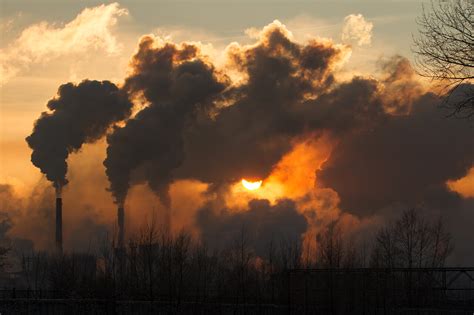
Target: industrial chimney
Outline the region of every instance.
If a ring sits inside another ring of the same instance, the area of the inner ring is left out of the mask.
[[[122,205],[118,207],[117,215],[119,232],[118,230],[118,247],[121,249],[125,248],[124,247],[124,232],[125,234],[124,227],[124,208]]]
[[[165,212],[165,224],[164,229],[167,237],[171,237],[172,225],[171,209],[170,207],[166,207]]]
[[[62,254],[63,253],[62,232],[62,199],[60,195],[57,195],[56,198],[56,250],[58,254]]]

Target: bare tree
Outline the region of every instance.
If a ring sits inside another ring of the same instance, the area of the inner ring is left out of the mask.
[[[445,262],[447,258],[452,252],[454,247],[453,243],[451,239],[451,235],[446,231],[443,222],[442,217],[439,217],[437,221],[432,225],[431,230],[432,235],[433,239],[431,257],[431,267],[444,267]]]
[[[151,221],[145,223],[140,232],[139,239],[139,259],[140,261],[142,278],[148,280],[148,287],[147,287],[149,299],[154,300],[154,289],[156,277],[156,272],[158,259],[157,254],[159,245],[158,242],[159,232],[157,228],[156,219],[153,215]],[[159,247],[164,248],[164,245]],[[164,240],[162,244],[166,243]],[[164,234],[161,235],[164,237]]]
[[[245,226],[242,226],[239,235],[235,238],[234,243],[230,252],[230,257],[233,268],[237,272],[238,286],[238,294],[241,299],[245,302],[247,298],[247,283],[249,280],[249,271],[251,263],[254,257],[254,254],[250,245],[250,240],[247,232]]]
[[[317,240],[319,245],[318,258],[319,263],[322,267],[327,268],[340,268],[342,264],[343,260],[344,250],[344,244],[342,236],[342,232],[339,226],[338,227],[335,222],[328,226],[326,231],[318,235]]]
[[[301,243],[299,239],[281,238],[279,245],[278,251],[279,261],[280,270],[294,269],[298,269],[302,267],[301,254]]]
[[[374,267],[382,267],[395,268],[395,263],[396,249],[394,240],[395,236],[393,232],[393,228],[391,226],[380,229],[376,236],[375,241],[376,244],[372,253],[371,260],[371,265]]]
[[[443,267],[446,260],[453,248],[450,234],[445,229],[442,218],[438,218],[436,222],[427,221],[420,213],[421,209],[412,208],[403,212],[400,218],[393,223],[381,229],[376,236],[374,249],[372,255],[372,265],[375,267],[386,267],[390,268],[399,267],[415,268],[432,267]]]
[[[7,256],[11,249],[10,247],[0,246],[0,272],[4,272],[8,264],[7,261]]]
[[[470,0],[454,0],[448,1],[431,2],[429,11],[423,6],[423,13],[417,20],[419,27],[419,35],[414,38],[414,52],[416,56],[415,60],[419,74],[439,82],[443,88],[443,92],[447,92],[446,105],[450,107],[452,116],[470,119],[474,117],[474,89],[471,84],[474,78],[474,2]]]

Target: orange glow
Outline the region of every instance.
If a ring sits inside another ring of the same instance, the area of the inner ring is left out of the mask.
[[[262,181],[263,180],[253,182],[242,179],[241,184],[248,190],[255,190],[261,187]]]
[[[245,188],[242,181],[235,182],[225,196],[225,203],[229,210],[233,212],[247,211],[248,202],[254,199],[267,199],[274,205],[279,199],[288,198],[295,201],[296,210],[307,218],[308,228],[302,237],[305,257],[313,257],[317,248],[316,235],[329,224],[336,221],[341,215],[339,207],[339,197],[336,191],[329,188],[320,188],[317,184],[317,172],[329,157],[336,142],[328,135],[317,135],[311,134],[304,138],[295,139],[291,150],[281,158],[267,177],[262,180],[266,183],[258,189],[251,191]]]
[[[226,205],[233,210],[245,210],[249,201],[256,198],[261,199],[267,199],[274,204],[278,199],[287,198],[297,200],[313,192],[315,188],[316,178],[316,172],[326,160],[330,154],[332,146],[331,139],[325,136],[309,136],[305,139],[298,139],[294,144],[292,150],[282,157],[282,158],[275,166],[269,176],[263,179],[264,185],[259,186],[259,189],[253,190],[246,189],[243,181],[236,182],[231,186],[230,190],[225,199]],[[305,205],[309,200],[305,199]]]
[[[473,198],[474,196],[474,167],[472,167],[468,173],[463,177],[459,179],[447,182],[448,187],[453,191],[457,192],[458,193],[465,198]]]

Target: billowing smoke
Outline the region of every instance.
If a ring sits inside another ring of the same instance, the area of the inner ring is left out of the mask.
[[[140,180],[145,180],[166,202],[168,185],[176,178],[192,178],[214,184],[227,183],[243,177],[264,177],[269,174],[273,166],[291,146],[290,140],[311,129],[303,109],[305,99],[316,97],[328,88],[334,81],[331,70],[335,62],[342,58],[344,48],[315,41],[302,45],[290,41],[288,31],[277,22],[264,29],[257,45],[249,46],[231,45],[228,49],[228,63],[224,70],[237,72],[244,82],[229,85],[229,78],[220,74],[200,56],[198,47],[189,45],[178,46],[168,43],[154,49],[154,40],[148,36],[142,39],[138,52],[132,60],[134,74],[126,80],[126,87],[132,94],[141,93],[150,104],[127,123],[126,127],[116,129],[108,138],[109,147],[105,164],[113,192],[118,203],[123,203],[126,194],[134,175]]]
[[[197,215],[196,220],[197,225],[202,232],[201,239],[212,248],[223,249],[238,240],[246,242],[253,245],[257,255],[262,256],[266,254],[265,251],[271,243],[277,244],[283,241],[300,241],[300,236],[307,230],[307,223],[305,217],[298,212],[295,202],[289,199],[279,200],[275,205],[271,205],[268,200],[260,200],[256,199],[249,202],[248,207],[245,211],[239,212],[232,212],[227,209],[222,209],[215,211],[210,204],[200,209]]]
[[[231,44],[227,48],[225,66],[213,66],[212,59],[204,56],[197,45],[165,43],[151,37],[144,37],[132,62],[132,75],[126,79],[125,90],[149,104],[123,127],[117,127],[108,138],[107,158],[104,162],[116,202],[123,205],[129,188],[137,183],[146,182],[166,206],[170,206],[169,185],[179,179],[193,179],[210,184],[210,192],[219,199],[228,192],[230,185],[243,178],[265,179],[274,171],[276,166],[298,141],[325,136],[331,139],[334,150],[320,167],[315,177],[318,184],[314,189],[330,189],[334,191],[327,203],[334,209],[334,199],[341,200],[341,210],[361,218],[373,215],[377,210],[395,203],[418,204],[427,200],[425,196],[453,195],[445,186],[447,180],[462,177],[473,164],[472,137],[466,137],[466,126],[456,121],[446,121],[434,95],[426,92],[418,81],[408,61],[400,55],[380,63],[382,73],[379,79],[357,76],[339,83],[334,76],[337,65],[347,57],[347,47],[320,40],[311,40],[303,44],[292,41],[292,34],[277,21],[263,29],[254,45]],[[196,222],[204,239],[217,233],[211,222],[226,226],[226,230],[235,230],[246,220],[244,214],[230,214],[227,205],[199,210]],[[325,216],[327,223],[338,218],[339,209],[331,215],[318,216],[308,213],[322,211],[311,206],[311,212],[301,205],[326,204],[318,199],[325,194],[305,191],[295,207],[314,225]],[[248,209],[250,215],[254,210],[252,202]],[[451,141],[457,135],[459,141]]]
[[[265,178],[271,172],[272,168],[291,147],[291,140],[313,130],[311,118],[305,115],[305,100],[320,96],[334,81],[331,71],[335,62],[339,61],[343,54],[343,47],[312,41],[302,45],[291,41],[286,30],[278,24],[272,24],[263,31],[257,45],[245,46],[232,45],[229,49],[230,68],[238,70],[247,81],[231,90],[227,99],[228,106],[220,108],[216,116],[199,121],[188,129],[185,140],[186,158],[182,166],[177,172],[182,177],[190,176],[206,182],[216,183],[229,182],[245,178]]]
[[[427,94],[418,98],[414,104],[412,112],[408,115],[386,116],[384,124],[380,124],[373,129],[344,137],[317,175],[321,185],[333,188],[340,196],[342,209],[358,215],[372,214],[384,206],[399,202],[414,204],[422,202],[431,194],[440,198],[447,189],[446,181],[464,176],[472,165],[474,160],[474,140],[472,136],[465,136],[472,132],[469,127],[457,120],[446,120],[440,112],[438,98],[432,94]]]
[[[122,120],[129,116],[133,105],[129,100],[127,94],[122,92],[116,85],[108,81],[93,81],[85,80],[77,85],[70,83],[59,86],[58,95],[47,103],[47,107],[52,112],[43,112],[40,117],[35,123],[32,134],[25,139],[33,151],[31,157],[32,163],[39,168],[54,185],[58,192],[68,182],[66,177],[67,169],[67,159],[70,153],[80,150],[84,143],[92,143],[104,135],[111,124]]]
[[[123,127],[116,127],[113,133],[107,139],[108,144],[107,157],[104,163],[111,185],[111,189],[117,203],[123,204],[130,184],[132,172],[141,171],[141,180],[146,181],[153,190],[158,194],[165,205],[169,206],[168,188],[173,179],[172,171],[182,164],[184,157],[183,130],[197,118],[200,113],[206,113],[214,106],[213,102],[226,87],[225,78],[220,79],[215,69],[200,56],[198,47],[185,44],[181,46],[166,44],[161,47],[154,47],[155,42],[152,37],[145,37],[141,40],[139,50],[132,60],[133,74],[126,79],[125,89],[133,95],[142,95],[149,104]]]

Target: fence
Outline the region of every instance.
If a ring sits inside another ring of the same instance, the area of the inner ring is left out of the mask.
[[[474,269],[470,268],[397,268],[389,269],[357,268],[355,269],[319,269],[289,270],[287,276],[289,313],[305,314],[399,314],[404,312],[408,313],[412,311],[434,313],[464,312],[468,314],[473,314],[474,306]]]
[[[402,314],[474,314],[474,268],[396,268],[390,269],[356,268],[354,269],[306,269],[290,270],[272,276],[267,283],[268,287],[262,288],[260,296],[238,296],[226,295],[221,291],[209,290],[206,294],[198,296],[184,294],[176,298],[164,295],[155,295],[152,300],[146,301],[146,297],[121,295],[93,299],[88,296],[71,295],[65,296],[64,292],[48,290],[21,290],[13,288],[0,290],[0,313],[5,314],[61,314],[67,309],[74,310],[69,314],[207,314],[211,313],[226,314]]]

